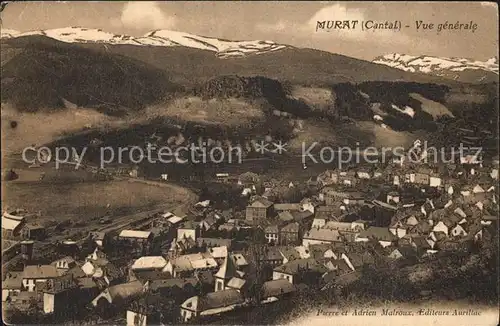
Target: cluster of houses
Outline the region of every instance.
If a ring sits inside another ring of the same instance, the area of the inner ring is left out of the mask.
[[[83,259],[72,254],[45,265],[31,265],[28,253],[24,270],[8,272],[2,284],[2,300],[23,311],[38,305],[44,314],[59,316],[84,306],[102,313],[119,312],[128,325],[145,325],[166,322],[191,322],[226,314],[257,304],[271,304],[304,291],[315,291],[341,287],[360,278],[362,267],[380,261],[404,261],[410,265],[442,252],[466,250],[473,244],[488,241],[495,235],[498,224],[498,160],[486,166],[476,163],[436,166],[426,166],[394,161],[384,167],[326,171],[304,183],[314,193],[296,202],[276,202],[269,186],[257,194],[257,176],[247,174],[238,183],[243,190],[239,195],[248,197],[248,204],[243,211],[215,209],[209,200],[200,201],[188,209],[160,213],[148,227],[140,230],[124,230],[114,236],[101,233],[91,235],[94,250]],[[11,212],[4,215],[16,229],[19,220]],[[287,181],[289,189],[300,183]]]
[[[45,227],[40,223],[36,221],[36,217],[32,214],[29,214],[25,211],[21,209],[14,209],[12,210],[8,210],[3,213],[1,218],[2,224],[2,239],[19,240],[42,240],[46,235]]]

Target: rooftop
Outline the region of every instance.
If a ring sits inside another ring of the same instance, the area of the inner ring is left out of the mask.
[[[152,232],[147,231],[129,230],[124,230],[120,232],[119,237],[128,238],[137,238],[146,239],[150,237],[151,233]]]

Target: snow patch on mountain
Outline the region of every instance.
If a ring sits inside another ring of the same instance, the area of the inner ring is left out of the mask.
[[[412,108],[408,106],[406,106],[402,109],[397,106],[393,104],[392,103],[391,107],[399,112],[400,112],[409,116],[413,118],[415,115],[415,110]]]
[[[0,34],[1,34],[0,38],[4,39],[16,37],[20,34],[21,34],[20,32],[15,30],[10,29],[6,29],[2,28],[0,30]]]
[[[176,31],[166,30],[159,30],[150,32],[141,37],[136,37],[106,32],[100,29],[77,27],[67,27],[55,29],[25,32],[21,33],[17,31],[5,29],[1,29],[1,38],[5,39],[33,35],[43,35],[67,43],[99,43],[117,45],[124,44],[128,45],[149,46],[158,46],[171,47],[180,46],[200,49],[215,52],[217,56],[223,58],[238,57],[242,57],[253,54],[261,54],[276,51],[289,47],[270,41],[255,40],[253,41],[233,41],[195,35]]]
[[[430,74],[442,75],[447,72],[462,72],[466,70],[482,70],[498,74],[498,58],[492,58],[486,61],[480,61],[461,58],[436,57],[432,56],[414,56],[405,54],[393,53],[378,57],[373,60],[374,63],[381,64],[406,71],[413,72],[418,72]]]

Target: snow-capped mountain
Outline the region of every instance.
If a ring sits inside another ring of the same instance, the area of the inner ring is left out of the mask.
[[[395,53],[393,53],[378,57],[373,60],[374,63],[381,64],[411,72],[419,72],[458,79],[460,73],[464,73],[468,71],[487,72],[498,75],[498,58],[492,58],[486,61],[478,61],[462,58],[455,58],[428,56],[417,56]]]
[[[1,29],[1,38],[5,39],[33,35],[43,35],[67,43],[103,43],[117,45],[121,44],[145,46],[161,46],[166,47],[181,46],[194,48],[211,51],[215,52],[217,56],[224,58],[231,57],[240,57],[270,52],[280,50],[289,47],[270,41],[257,40],[251,41],[232,41],[209,37],[199,36],[187,33],[168,30],[159,30],[150,32],[141,37],[135,37],[127,35],[113,34],[99,29],[76,27],[67,27],[55,29],[35,31],[31,31],[22,33],[14,30],[6,29]]]

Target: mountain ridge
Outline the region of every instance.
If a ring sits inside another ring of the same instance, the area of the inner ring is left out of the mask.
[[[228,40],[212,37],[201,36],[172,30],[159,30],[151,31],[140,37],[106,32],[101,29],[77,27],[66,27],[62,28],[21,32],[9,29],[1,29],[1,39],[11,39],[26,36],[39,35],[46,36],[65,43],[94,43],[118,45],[156,46],[163,47],[173,47],[182,46],[215,52],[219,58],[238,57],[276,51],[286,48],[292,47],[267,40],[237,41]]]
[[[494,81],[498,80],[498,57],[493,57],[485,61],[474,60],[465,58],[449,57],[441,57],[426,55],[412,55],[397,53],[392,53],[376,57],[372,62],[388,66],[410,72],[418,72],[447,78],[462,81],[468,77],[475,77],[477,82],[490,81]]]

